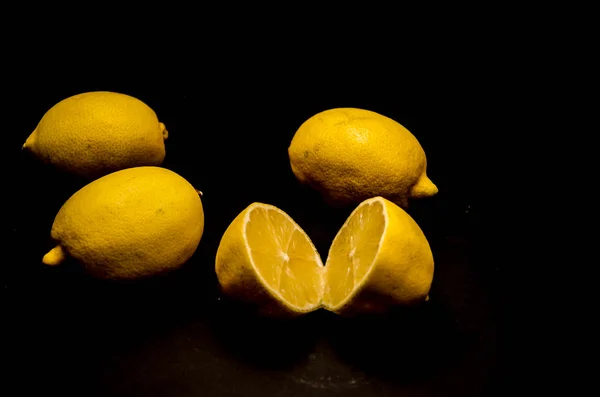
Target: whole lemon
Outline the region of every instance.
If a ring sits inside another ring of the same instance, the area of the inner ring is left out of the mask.
[[[136,98],[121,93],[97,91],[79,94],[62,100],[45,113],[37,127],[26,140],[23,148],[29,150],[38,158],[64,171],[91,179],[122,169],[139,166],[160,165],[165,158],[165,149],[164,140],[169,136],[164,124],[159,122],[155,113],[148,105]]]
[[[335,108],[318,113],[304,122],[295,133],[288,150],[292,170],[298,180],[311,186],[320,192],[326,201],[337,206],[345,206],[362,202],[363,200],[377,196],[382,196],[404,207],[408,206],[408,199],[426,197],[435,195],[438,189],[426,175],[427,161],[424,151],[415,136],[399,123],[387,117],[372,111],[355,108]]]
[[[133,279],[156,274],[177,268],[187,261],[195,251],[203,234],[204,222],[203,208],[199,194],[189,182],[175,172],[159,167],[137,167],[114,172],[89,183],[74,194],[64,203],[55,218],[50,235],[59,244],[43,257],[43,263],[56,266],[69,256],[84,266],[85,270],[94,276],[105,279]]]

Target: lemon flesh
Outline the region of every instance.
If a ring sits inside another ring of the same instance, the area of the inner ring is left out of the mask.
[[[331,306],[337,306],[347,297],[362,283],[367,273],[371,267],[378,252],[386,221],[382,206],[380,202],[375,201],[367,205],[361,206],[349,219],[345,226],[341,228],[330,250],[326,270],[326,298]]]

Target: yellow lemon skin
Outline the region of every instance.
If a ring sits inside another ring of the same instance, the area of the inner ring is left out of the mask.
[[[201,239],[204,228],[204,214],[199,192],[184,178],[172,171],[163,168],[150,166],[131,168],[111,173],[88,184],[71,196],[63,205],[56,216],[51,231],[51,237],[59,244],[42,258],[43,263],[56,266],[68,257],[75,259],[93,276],[103,279],[122,280],[151,276],[178,268],[193,255]]]
[[[121,93],[98,91],[79,94],[62,100],[46,112],[23,146],[41,160],[61,170],[84,178],[91,179],[122,169],[139,166],[157,166],[163,163],[165,155],[165,147],[164,142],[168,135],[165,125],[158,121],[156,114],[148,105],[136,98]]]
[[[346,316],[361,314],[384,313],[397,306],[408,306],[426,301],[432,284],[434,272],[434,258],[427,239],[418,224],[401,208],[390,201],[380,197],[375,197],[364,202],[355,209],[336,236],[330,249],[325,267],[326,271],[326,286],[323,299],[325,309]]]
[[[298,180],[314,188],[321,193],[326,201],[332,205],[341,207],[359,203],[366,199],[377,196],[382,196],[404,207],[408,206],[408,199],[426,197],[435,195],[438,189],[426,175],[427,162],[425,153],[415,136],[399,123],[387,117],[372,111],[355,108],[335,108],[318,113],[304,122],[296,132],[288,149],[288,153],[292,170]]]

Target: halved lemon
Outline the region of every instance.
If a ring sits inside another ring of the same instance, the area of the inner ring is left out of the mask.
[[[215,269],[222,291],[227,295],[254,304],[261,314],[270,315],[302,314],[312,311],[320,307],[324,287],[323,282],[323,264],[317,251],[310,239],[297,223],[283,211],[274,206],[260,203],[253,203],[238,215],[224,233],[217,251]]]
[[[323,304],[326,309],[341,314],[374,313],[387,311],[392,306],[413,304],[427,299],[433,278],[434,266],[433,256],[428,242],[420,227],[405,211],[393,203],[381,197],[376,197],[364,201],[353,211],[335,237],[329,252],[325,267],[325,285],[323,299]]]

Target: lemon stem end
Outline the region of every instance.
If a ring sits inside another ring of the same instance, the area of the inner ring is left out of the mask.
[[[163,137],[163,140],[167,140],[169,133],[168,135],[168,131],[166,128],[165,124],[161,122],[159,122],[159,126],[161,133]]]

